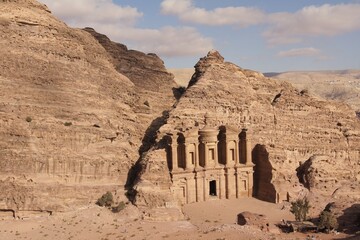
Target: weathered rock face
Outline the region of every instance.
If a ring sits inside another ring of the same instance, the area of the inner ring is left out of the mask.
[[[156,57],[151,55],[146,58],[139,52],[133,55],[124,52],[125,58],[134,63],[132,67],[136,66],[138,56],[142,56],[140,68],[146,66],[160,70],[158,79],[155,71],[151,77],[144,77],[144,84],[141,85],[141,74],[146,74],[145,70],[135,76],[131,74],[127,77],[115,69],[113,56],[102,47],[97,40],[86,31],[70,28],[53,17],[47,7],[33,0],[20,0],[4,1],[0,2],[0,90],[0,209],[57,211],[66,209],[95,200],[108,190],[117,190],[123,194],[129,171],[139,157],[139,148],[148,140],[143,136],[150,132],[148,124],[169,106],[173,104],[172,88],[174,83],[170,75],[165,72],[162,62]],[[143,104],[147,98],[136,92],[141,88],[152,93],[157,90],[149,90],[146,86],[159,86],[163,83],[167,104],[153,104],[149,99],[150,107]],[[120,70],[125,71],[127,65]]]
[[[319,210],[318,206],[323,207],[324,203],[330,203],[325,209],[334,213],[338,221],[340,230],[351,232],[355,232],[359,229],[357,216],[360,216],[360,207],[359,200],[360,186],[358,176],[354,176],[354,172],[357,172],[349,168],[348,164],[339,162],[333,157],[326,155],[314,155],[297,168],[297,174],[301,183],[310,191],[309,196],[308,196],[311,202],[311,206]]]
[[[296,169],[313,155],[321,154],[328,156],[329,163],[323,166],[330,169],[325,173],[335,176],[322,176],[326,178],[332,178],[339,179],[322,192],[329,197],[341,185],[359,181],[360,139],[360,123],[352,109],[344,104],[332,102],[320,101],[297,90],[288,83],[273,80],[265,77],[260,73],[242,69],[232,63],[224,62],[222,57],[216,52],[211,52],[196,64],[196,71],[185,93],[176,106],[170,113],[167,123],[161,127],[158,137],[159,141],[169,132],[194,128],[202,128],[204,124],[204,116],[208,113],[214,116],[214,126],[228,125],[236,126],[240,129],[245,126],[252,130],[253,160],[255,164],[254,183],[254,192],[256,197],[272,202],[276,202],[293,198],[301,197],[308,192],[299,181]],[[145,172],[140,179],[145,180],[151,177]],[[160,143],[159,148],[164,147]],[[166,159],[162,159],[165,165]],[[169,173],[164,171],[164,175]]]
[[[122,44],[113,42],[106,36],[97,32],[91,28],[83,29],[93,35],[112,57],[112,60],[117,70],[129,78],[135,85],[147,90],[157,92],[162,91],[170,86],[171,87],[175,87],[177,86],[173,80],[173,75],[167,71],[162,60],[157,55],[153,53],[146,54],[142,52],[134,50],[128,50],[126,46]],[[147,79],[143,79],[146,75]]]
[[[327,189],[336,189],[341,186],[342,189],[345,186],[347,181],[351,179],[355,179],[355,182],[360,182],[359,175],[358,175],[348,168],[347,164],[339,164],[336,159],[327,155],[314,155],[308,160],[303,163],[297,170],[297,174],[301,183],[310,190],[321,191],[330,191]],[[358,191],[350,191],[345,194],[350,194],[354,195],[358,194]],[[338,195],[344,191],[338,191]],[[340,185],[343,181],[344,185]],[[351,181],[347,183],[351,185]]]
[[[174,76],[167,71],[162,60],[156,55],[152,53],[147,54],[134,50],[128,50],[126,46],[122,44],[113,42],[106,36],[97,32],[91,28],[83,29],[95,37],[98,41],[105,49],[111,57],[111,61],[114,65],[117,71],[129,78],[134,84],[136,93],[139,96],[135,104],[137,107],[135,111],[140,122],[145,123],[152,122],[147,130],[147,133],[144,137],[143,145],[141,152],[146,151],[155,142],[156,132],[160,126],[164,124],[167,116],[166,112],[162,112],[171,109],[176,100],[175,97],[179,94],[177,91],[177,85],[174,80]]]

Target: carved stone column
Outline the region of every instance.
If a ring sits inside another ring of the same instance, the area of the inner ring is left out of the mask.
[[[248,197],[251,197],[253,194],[253,172],[255,171],[247,171],[248,181]]]
[[[214,156],[215,154],[214,159],[215,163],[215,167],[216,169],[219,165],[218,158],[218,149],[217,144],[218,146],[218,141],[215,142],[214,151]]]
[[[235,140],[235,148],[234,152],[235,150],[234,154],[235,156],[234,155],[235,160],[234,158],[235,163],[235,167],[238,167],[240,165],[239,152],[239,141]]]
[[[177,150],[178,146],[176,143],[171,145],[171,149],[172,165],[172,171],[177,171],[178,169],[178,157]]]
[[[235,170],[235,182],[236,194],[236,198],[240,198],[240,178],[239,180],[240,176],[239,170],[237,167]]]
[[[188,156],[188,148],[187,143],[184,143],[184,153],[185,151],[184,157],[185,165],[185,169],[188,170],[190,169],[190,160]]]
[[[190,193],[189,188],[189,182],[188,184],[189,179],[187,178],[185,178],[186,184],[186,204],[190,203],[189,202],[189,191]]]
[[[251,140],[248,136],[245,141],[246,141],[246,163],[244,164],[248,165],[251,165],[252,163],[252,149]]]
[[[206,180],[206,176],[204,176],[203,179],[203,184],[204,188],[203,186],[204,192],[204,201],[207,201],[209,198],[209,188],[208,184]]]
[[[229,141],[225,140],[225,154],[223,154],[223,158],[225,155],[225,166],[228,167],[229,167],[229,156],[228,149],[229,151],[228,146],[228,142]]]
[[[199,153],[199,144],[197,143],[195,143],[195,169],[199,168],[200,164]]]
[[[200,202],[201,201],[200,197],[201,198],[200,186],[199,181],[202,179],[199,179],[199,173],[195,173],[195,184],[196,198],[196,202]]]
[[[208,161],[208,151],[209,151],[206,141],[204,144],[204,168],[207,169],[209,164]]]
[[[226,187],[225,176],[224,171],[222,168],[221,173],[219,176],[219,185],[220,187],[219,196],[220,194],[219,198],[222,199],[226,199]]]

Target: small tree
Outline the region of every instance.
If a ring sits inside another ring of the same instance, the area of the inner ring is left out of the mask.
[[[109,207],[113,204],[113,197],[112,193],[108,191],[107,193],[106,191],[106,193],[102,195],[102,197],[97,200],[96,204],[100,206],[104,206]]]
[[[337,228],[338,227],[338,223],[336,218],[333,213],[332,213],[329,211],[323,210],[325,211],[322,211],[319,217],[319,221],[318,228],[321,229],[325,229],[326,232],[330,232],[329,231]]]
[[[291,208],[290,210],[295,216],[296,221],[305,221],[306,219],[307,214],[309,211],[310,207],[309,202],[307,198],[303,198],[305,199],[298,199],[294,202],[291,202]]]
[[[64,126],[66,126],[68,127],[72,125],[72,122],[66,122],[65,121]]]
[[[29,116],[27,117],[26,118],[26,122],[28,122],[28,123],[32,122],[32,118]]]

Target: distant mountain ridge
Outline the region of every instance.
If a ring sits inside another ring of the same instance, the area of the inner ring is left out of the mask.
[[[281,80],[285,80],[291,83],[300,90],[307,90],[312,94],[325,99],[338,101],[348,103],[356,112],[360,112],[360,70],[330,70],[328,71],[298,71],[278,73],[264,73],[265,76]]]
[[[349,104],[356,112],[360,112],[360,70],[352,69],[347,70],[335,70],[313,71],[300,71],[278,72],[270,72],[264,73],[265,76],[270,78],[287,81],[291,83],[299,90],[305,90],[311,94],[324,99],[340,101]],[[176,83],[182,86],[186,86],[194,73],[194,69],[185,68],[183,69],[169,69],[170,72],[174,74]]]

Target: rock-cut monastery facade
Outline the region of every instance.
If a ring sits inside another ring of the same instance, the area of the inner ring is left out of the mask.
[[[168,163],[170,170],[172,181],[171,191],[177,200],[182,204],[205,201],[212,199],[229,199],[245,197],[251,197],[253,189],[253,173],[254,165],[252,162],[251,143],[248,130],[244,129],[240,132],[234,127],[227,126],[213,127],[207,125],[203,128],[177,132],[170,135],[171,139],[168,150]]]

